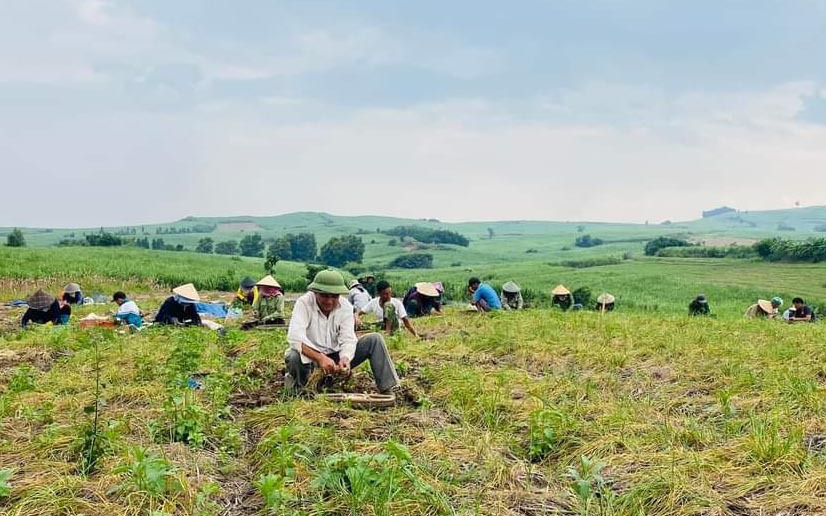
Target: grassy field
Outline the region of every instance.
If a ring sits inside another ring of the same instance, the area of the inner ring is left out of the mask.
[[[224,338],[202,329],[180,330],[151,329],[135,335],[44,328],[0,339],[0,511],[17,515],[78,514],[369,514],[660,514],[817,514],[826,511],[826,418],[824,330],[821,325],[788,326],[777,323],[646,317],[641,314],[526,312],[480,317],[456,313],[415,323],[436,337],[424,343],[400,335],[389,342],[404,381],[418,387],[426,399],[423,407],[402,406],[382,412],[368,412],[324,401],[286,398],[281,395],[284,334],[230,331]],[[97,448],[88,443],[96,399],[101,399]],[[203,382],[203,390],[188,389],[185,381],[195,372]],[[362,370],[354,385],[370,388],[369,375]],[[100,372],[100,389],[96,392],[95,373]]]
[[[424,404],[371,412],[318,399],[294,399],[282,393],[285,333],[228,331],[223,337],[204,329],[150,328],[135,334],[64,327],[15,330],[21,309],[0,308],[0,515],[242,515],[279,514],[404,515],[408,514],[759,515],[826,514],[826,331],[822,324],[791,326],[772,321],[744,321],[741,313],[758,298],[803,296],[822,306],[826,265],[782,264],[730,259],[642,258],[639,228],[617,227],[616,242],[593,249],[560,250],[580,232],[574,224],[557,234],[500,235],[472,242],[470,249],[445,251],[434,270],[383,270],[398,294],[418,280],[445,281],[452,302],[445,316],[414,321],[431,339],[422,342],[401,334],[387,339],[403,380],[421,392]],[[212,296],[226,296],[243,276],[262,277],[264,260],[123,248],[0,248],[0,300],[20,299],[40,285],[55,293],[68,281],[78,281],[89,294],[124,289],[138,297],[142,309],[154,311],[172,286],[191,281]],[[465,283],[474,274],[497,286],[514,279],[524,287],[535,308],[520,313],[471,315],[461,311]],[[548,291],[558,283],[617,295],[617,312],[602,315],[592,311],[565,313],[547,308]],[[305,287],[305,265],[280,261],[275,276],[293,292]],[[688,302],[699,292],[707,293],[717,318],[693,319],[685,314]],[[368,245],[368,265],[385,263],[396,249],[379,242]],[[570,256],[573,262],[616,256],[613,265],[578,268],[559,265]],[[372,391],[372,381],[364,366],[345,390]],[[115,305],[76,308],[72,318],[111,310]],[[202,381],[203,390],[188,387],[192,378]]]
[[[557,262],[529,261],[435,268],[427,270],[389,270],[381,273],[390,282],[399,296],[417,281],[443,281],[448,288],[448,297],[452,302],[465,302],[465,286],[469,276],[478,276],[498,288],[502,283],[512,280],[520,284],[535,307],[548,307],[551,289],[560,282],[572,289],[588,287],[595,296],[606,290],[617,297],[619,310],[665,315],[682,315],[693,297],[702,292],[708,296],[716,315],[725,318],[739,318],[748,306],[760,298],[783,297],[788,304],[793,297],[801,296],[814,305],[826,307],[826,264],[783,264],[731,259],[650,258],[637,256],[613,265],[582,268],[563,267]],[[57,293],[68,281],[79,282],[87,293],[109,295],[116,289],[138,294],[165,291],[179,284],[194,282],[199,289],[234,291],[241,278],[247,275],[257,279],[265,274],[262,259],[204,255],[184,252],[151,251],[132,248],[0,248],[0,300],[21,299],[40,286]],[[294,292],[302,292],[306,284],[304,263],[278,262],[276,276],[287,289]]]

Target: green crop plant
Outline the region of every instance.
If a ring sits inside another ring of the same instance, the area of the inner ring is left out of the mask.
[[[528,455],[531,461],[538,461],[542,460],[558,451],[560,447],[572,432],[573,421],[565,413],[560,410],[549,408],[543,408],[530,414]]]
[[[577,496],[580,514],[584,516],[591,513],[591,507],[596,499],[598,504],[598,510],[597,514],[602,515],[613,514],[613,494],[607,486],[602,474],[605,464],[582,455],[579,459],[578,464],[569,468],[566,475],[571,483],[571,488]]]
[[[140,446],[131,448],[124,463],[114,469],[113,473],[124,476],[124,481],[119,488],[129,491],[144,493],[152,497],[158,497],[175,491],[180,488],[180,483],[175,476],[175,470],[166,459],[153,454]]]
[[[302,428],[292,423],[288,423],[267,434],[258,445],[258,452],[262,466],[266,470],[274,473],[283,478],[293,478],[295,474],[295,469],[297,461],[308,461],[314,456],[311,448],[302,442]]]
[[[165,430],[168,440],[174,442],[182,442],[197,447],[203,446],[206,438],[206,424],[209,414],[195,402],[194,395],[191,390],[185,390],[176,394],[171,395],[164,404],[165,422],[157,427]]]
[[[8,391],[11,393],[19,393],[33,390],[36,385],[35,369],[29,365],[24,365],[17,368],[12,375],[8,385]]]
[[[265,506],[271,513],[282,513],[294,499],[287,486],[285,477],[277,474],[267,474],[259,477],[254,484],[264,501]]]

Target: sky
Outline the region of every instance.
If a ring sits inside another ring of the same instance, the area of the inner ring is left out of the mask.
[[[591,1],[383,0],[321,1],[241,0],[229,3],[186,0],[0,0],[0,226],[72,227],[167,222],[187,216],[272,215],[296,211],[322,211],[344,215],[374,214],[453,221],[531,219],[641,222],[696,219],[702,210],[724,205],[752,210],[826,204],[826,3],[818,0],[734,1],[595,0]]]

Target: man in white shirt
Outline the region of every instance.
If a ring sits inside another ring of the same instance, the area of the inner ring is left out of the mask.
[[[353,306],[355,311],[361,310],[366,305],[370,302],[372,298],[365,288],[361,284],[359,281],[354,279],[348,285],[349,291],[348,300]]]
[[[380,327],[389,334],[393,334],[403,323],[405,327],[414,337],[419,337],[411,323],[407,313],[401,300],[392,297],[393,292],[390,284],[383,280],[378,282],[377,287],[377,291],[378,297],[374,298],[365,306],[360,309],[356,316],[356,324],[360,325],[359,316],[363,314],[373,314],[378,322]]]
[[[379,391],[385,393],[395,391],[399,385],[399,379],[382,335],[375,333],[365,335],[360,339],[356,339],[353,306],[342,296],[348,293],[343,277],[337,271],[328,270],[317,273],[307,292],[297,300],[291,316],[287,338],[290,346],[285,353],[286,369],[285,388],[295,390],[304,387],[314,367],[319,367],[327,374],[345,373],[368,359]]]

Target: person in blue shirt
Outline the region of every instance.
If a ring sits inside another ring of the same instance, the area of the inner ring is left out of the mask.
[[[495,290],[489,285],[480,281],[479,278],[473,277],[468,281],[468,288],[472,295],[471,304],[481,311],[485,312],[495,310],[500,310],[502,307],[500,299]]]

